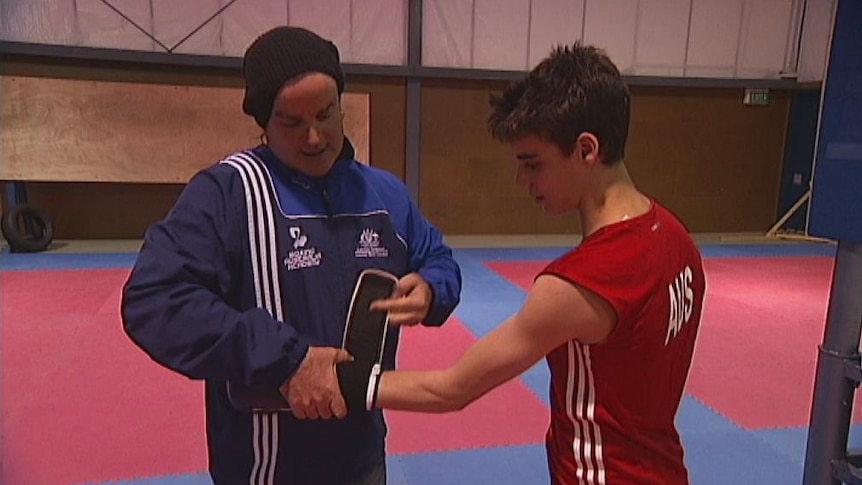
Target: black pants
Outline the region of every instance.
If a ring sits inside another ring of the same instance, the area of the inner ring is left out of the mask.
[[[386,467],[385,462],[382,462],[376,467],[364,478],[358,481],[354,482],[348,485],[386,485]]]
[[[325,484],[326,485],[386,485],[386,469],[385,460],[377,466],[365,477],[352,482]],[[222,481],[216,480],[211,475],[214,485],[220,485]],[[325,485],[323,484],[313,484],[316,485]],[[235,485],[234,483],[229,485]]]

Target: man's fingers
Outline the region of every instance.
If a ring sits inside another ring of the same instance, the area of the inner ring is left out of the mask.
[[[394,298],[382,299],[373,301],[370,306],[370,310],[375,311],[392,311],[396,310],[399,306],[403,305],[404,297],[396,297]]]
[[[352,360],[350,353],[343,349],[331,347],[311,347],[308,354],[297,372],[284,384],[279,389],[288,402],[293,415],[298,419],[330,419],[334,417],[343,417],[346,413],[346,406],[340,396],[335,371],[335,365],[339,363]],[[337,396],[338,402],[333,404]]]
[[[414,324],[420,322],[427,314],[432,296],[430,288],[420,275],[411,273],[400,280],[398,285],[399,291],[398,296],[390,298],[377,300],[371,303],[370,309],[374,311],[386,311],[390,313],[389,322],[395,324]]]
[[[298,419],[306,419],[306,414],[303,409],[291,405],[290,410],[294,416]]]
[[[334,364],[342,362],[349,361],[353,360],[353,356],[347,351],[343,349],[338,349],[334,357]],[[333,371],[334,373],[334,366]]]
[[[332,400],[331,404],[331,408],[333,415],[337,418],[344,418],[347,414],[347,407],[343,397],[339,394]]]
[[[332,409],[329,404],[321,404],[316,410],[319,418],[324,419],[331,419],[333,415]]]
[[[291,411],[297,419],[323,419],[342,418],[347,415],[347,409],[346,404],[340,394],[335,395],[329,400],[323,400],[311,403],[307,406],[292,406]]]
[[[406,313],[402,314],[394,313],[390,313],[389,324],[398,326],[399,325],[404,325],[408,326],[418,324],[422,320],[422,316],[417,312],[410,313]]]
[[[326,406],[314,401],[306,401],[291,406],[291,411],[297,419],[317,419],[326,414],[326,412],[321,412]]]
[[[409,297],[397,297],[388,299],[373,301],[369,308],[373,311],[387,311],[391,313],[405,313],[418,311],[423,305],[418,301]]]

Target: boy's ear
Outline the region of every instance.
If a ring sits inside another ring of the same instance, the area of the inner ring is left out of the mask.
[[[577,139],[576,146],[581,159],[592,162],[598,156],[599,150],[599,143],[596,137],[592,133],[586,132],[582,132]]]

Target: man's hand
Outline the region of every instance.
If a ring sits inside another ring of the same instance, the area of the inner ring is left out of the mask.
[[[309,347],[306,356],[294,374],[278,389],[288,403],[292,413],[299,419],[328,419],[333,417],[342,418],[347,414],[347,408],[340,391],[335,371],[335,365],[340,362],[351,360],[349,353],[342,349],[326,347]]]
[[[428,314],[433,297],[433,292],[429,284],[417,273],[410,273],[401,278],[398,283],[396,297],[377,301],[372,303],[370,309],[375,310],[389,311],[389,324],[396,325],[414,325],[423,321]]]

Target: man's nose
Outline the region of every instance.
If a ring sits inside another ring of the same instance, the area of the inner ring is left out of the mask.
[[[321,137],[320,133],[319,128],[312,124],[308,129],[307,136],[307,143],[310,145],[315,146],[319,145],[321,141]]]

